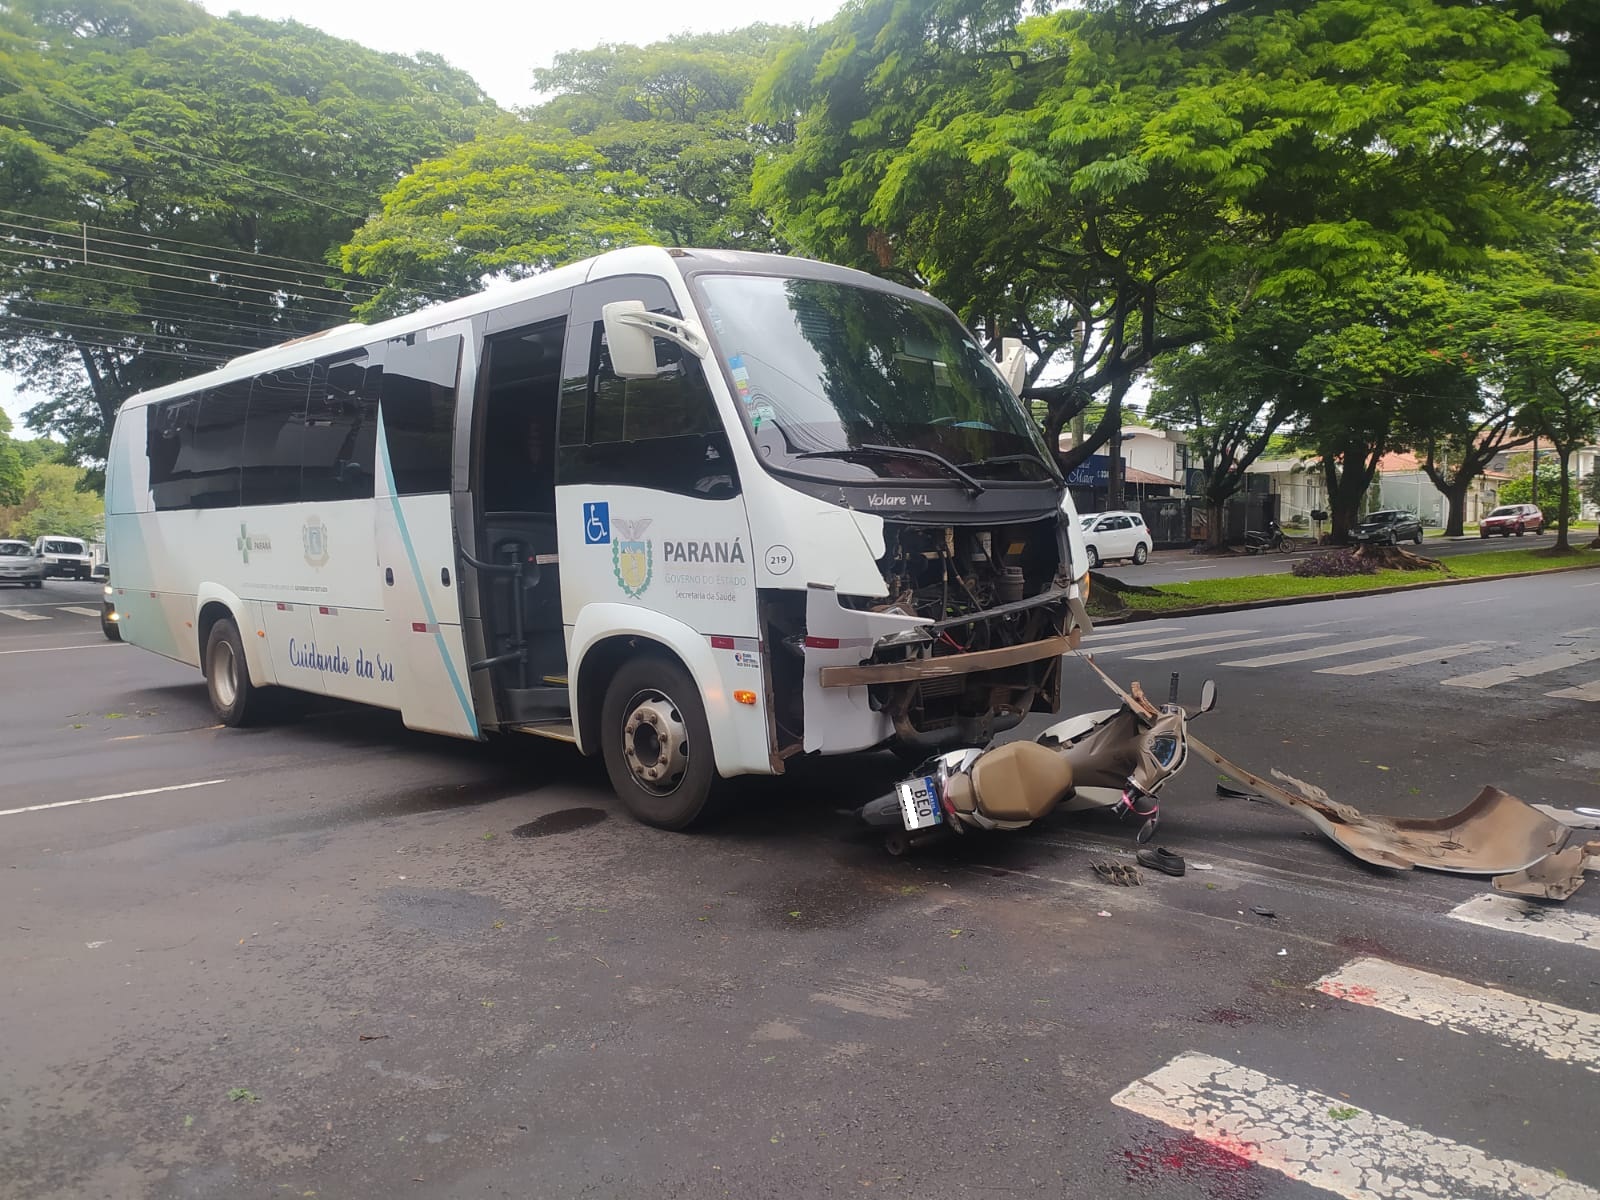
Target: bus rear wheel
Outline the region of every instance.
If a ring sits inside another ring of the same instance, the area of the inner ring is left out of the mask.
[[[236,727],[249,724],[259,719],[266,707],[265,690],[255,686],[250,680],[241,637],[235,623],[229,618],[220,618],[213,625],[208,635],[203,665],[210,701],[217,718],[225,725]]]
[[[712,751],[709,725],[697,687],[689,673],[677,663],[658,656],[641,656],[625,663],[612,677],[602,702],[600,747],[612,786],[632,815],[645,824],[669,830],[686,830],[705,818],[718,780]]]

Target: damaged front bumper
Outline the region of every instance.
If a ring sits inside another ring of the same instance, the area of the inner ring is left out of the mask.
[[[814,585],[807,593],[804,689],[806,751],[837,753],[876,747],[890,740],[927,749],[960,742],[984,741],[1018,723],[1031,711],[1057,711],[1061,657],[1074,648],[1091,623],[1075,588],[1060,588],[979,614],[976,619],[1004,622],[1027,617],[1044,635],[982,650],[946,650],[945,627],[955,622],[940,622],[894,610],[878,611],[843,606],[834,590]],[[971,625],[975,616],[967,615],[959,623]]]

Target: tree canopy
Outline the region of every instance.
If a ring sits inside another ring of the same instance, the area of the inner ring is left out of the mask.
[[[796,121],[796,141],[757,170],[757,193],[782,235],[807,252],[922,281],[991,335],[1017,333],[1037,354],[1029,394],[1050,400],[1050,435],[1095,394],[1142,370],[1161,354],[1226,328],[1239,305],[1316,295],[1400,258],[1417,266],[1456,270],[1479,263],[1483,247],[1512,236],[1527,201],[1496,168],[1520,145],[1561,125],[1551,76],[1563,58],[1541,26],[1501,7],[1430,0],[1310,0],[1296,5],[1096,2],[1022,19],[1006,0],[946,0],[919,6],[864,0],[786,50],[755,93],[758,116]]]
[[[472,136],[493,109],[470,78],[433,56],[388,56],[297,24],[244,17],[213,18],[187,0],[10,0],[0,8],[0,299],[0,360],[46,400],[29,413],[30,425],[62,435],[75,458],[101,459],[111,418],[125,397],[248,351],[345,320],[352,302],[372,293],[331,266],[330,255],[412,165]]]
[[[478,138],[437,160],[422,163],[384,198],[382,212],[357,232],[343,252],[345,269],[382,283],[382,290],[359,311],[390,313],[414,304],[429,292],[457,295],[477,289],[491,276],[519,277],[611,248],[644,242],[728,248],[774,249],[779,244],[751,200],[749,180],[757,154],[789,136],[785,123],[754,124],[745,115],[745,100],[757,76],[794,30],[757,24],[726,34],[681,36],[649,46],[608,45],[558,55],[552,67],[535,71],[535,85],[552,99],[485,128]]]

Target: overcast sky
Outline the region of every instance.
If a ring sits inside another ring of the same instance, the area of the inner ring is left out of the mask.
[[[516,6],[503,0],[450,0],[445,4],[420,0],[200,0],[206,9],[220,16],[233,10],[274,19],[293,19],[380,50],[407,54],[428,49],[471,74],[500,105],[510,107],[532,103],[531,70],[548,64],[560,51],[590,47],[606,41],[640,44],[661,40],[679,32],[710,32],[740,27],[758,19],[770,22],[809,24],[825,20],[837,10],[843,0],[768,0],[758,10],[746,0],[694,0],[687,4],[664,3],[660,0],[607,0],[603,3],[553,3],[549,0]],[[0,402],[21,431],[21,412],[37,399],[16,393],[17,381],[0,373]]]

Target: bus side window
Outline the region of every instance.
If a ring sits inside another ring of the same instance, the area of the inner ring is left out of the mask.
[[[243,505],[262,505],[297,503],[301,497],[301,463],[307,392],[312,373],[310,365],[267,373],[256,377],[251,388],[244,435],[241,488]]]
[[[180,510],[191,507],[195,420],[202,394],[195,394],[152,404],[147,407],[147,440],[146,451],[149,462],[149,480],[153,506],[156,511]]]
[[[393,339],[384,347],[380,399],[396,495],[448,492],[451,487],[451,465],[458,367],[462,339],[458,334],[425,342],[420,333],[409,339]]]
[[[244,379],[214,387],[203,396],[196,421],[193,444],[193,490],[190,506],[200,508],[237,507],[240,503],[240,463],[251,381]]]
[[[328,364],[318,363],[307,403],[301,478],[302,498],[307,501],[329,501],[372,498],[375,494],[376,438],[380,369],[368,367],[365,357]]]
[[[628,484],[703,498],[722,499],[738,494],[739,487],[727,436],[709,390],[701,363],[668,339],[654,339],[660,374],[648,379],[621,379],[613,371],[601,321],[592,324],[587,394],[587,420],[581,444],[577,444],[578,395],[570,387],[563,397],[560,438],[563,449],[559,479],[560,483],[597,482]]]

